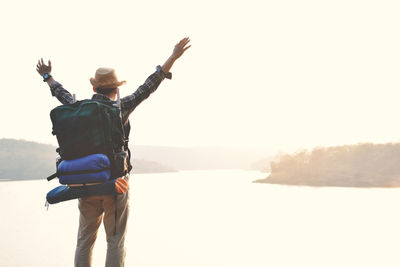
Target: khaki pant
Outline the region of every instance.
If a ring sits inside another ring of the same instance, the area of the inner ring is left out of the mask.
[[[92,252],[97,235],[98,229],[103,218],[103,221],[107,238],[107,246],[106,267],[120,267],[124,266],[125,254],[125,250],[124,243],[126,235],[126,229],[129,210],[129,189],[128,192],[122,195],[118,195],[92,196],[79,199],[79,205],[80,215],[77,245],[75,255],[75,267],[90,267],[92,259]]]

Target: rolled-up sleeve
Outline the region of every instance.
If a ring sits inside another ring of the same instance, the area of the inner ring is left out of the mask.
[[[152,93],[156,90],[165,77],[164,72],[156,71],[147,78],[143,85],[142,85],[133,93],[121,99],[121,109],[124,120],[127,120],[129,116],[136,107]]]
[[[63,87],[59,82],[55,81],[56,82],[52,82],[50,86],[50,90],[53,97],[54,96],[63,104],[69,104],[73,103],[73,96],[65,89]]]

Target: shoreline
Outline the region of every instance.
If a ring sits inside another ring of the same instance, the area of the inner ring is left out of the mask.
[[[394,186],[388,185],[378,185],[358,184],[360,185],[354,184],[340,184],[318,183],[314,183],[300,182],[296,183],[284,182],[285,181],[280,182],[276,180],[268,181],[270,177],[266,177],[268,178],[258,179],[253,181],[253,183],[262,184],[278,185],[289,186],[302,186],[320,188],[324,187],[327,188],[327,187],[332,188],[343,188],[374,189],[372,188],[379,189],[400,189],[400,185],[392,185]]]

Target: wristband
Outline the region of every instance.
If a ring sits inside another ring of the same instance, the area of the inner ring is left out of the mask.
[[[44,73],[43,77],[43,81],[45,82],[52,77],[50,74],[51,73]]]
[[[164,72],[164,71],[160,65],[158,65],[156,69],[157,71],[158,72],[163,74],[165,78],[170,79],[172,78],[172,73],[170,72],[166,72],[168,73]]]

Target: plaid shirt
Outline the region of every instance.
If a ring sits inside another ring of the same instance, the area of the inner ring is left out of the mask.
[[[133,93],[125,97],[121,98],[121,113],[124,124],[128,120],[129,116],[138,105],[144,100],[149,97],[149,95],[155,91],[167,75],[157,67],[157,71],[150,75],[142,85]],[[73,97],[60,83],[55,81],[50,86],[51,93],[63,104],[69,104],[73,103]],[[92,97],[93,100],[110,100],[107,96],[100,94],[95,93]]]

